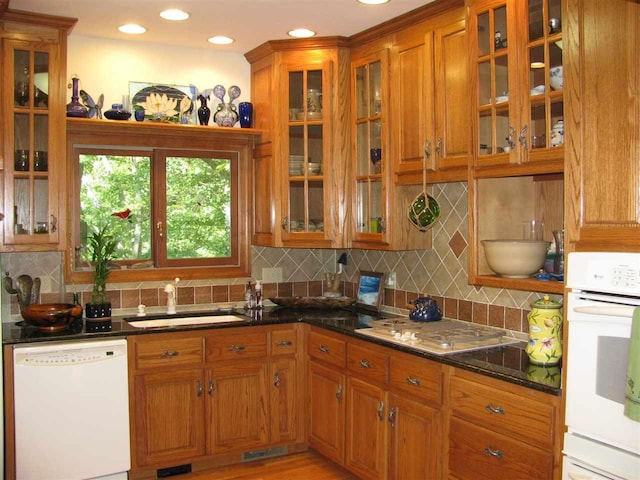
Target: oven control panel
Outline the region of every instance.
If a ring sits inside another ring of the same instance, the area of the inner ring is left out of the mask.
[[[633,296],[640,296],[640,253],[600,252],[573,252],[569,254],[567,272],[567,286],[571,288],[576,289]]]

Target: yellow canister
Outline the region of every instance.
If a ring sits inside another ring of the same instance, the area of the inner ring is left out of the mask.
[[[562,356],[562,305],[558,302],[551,300],[547,294],[542,298],[535,302],[531,305],[532,309],[527,317],[529,326],[529,340],[526,349],[530,362],[537,365],[551,366],[559,364]]]

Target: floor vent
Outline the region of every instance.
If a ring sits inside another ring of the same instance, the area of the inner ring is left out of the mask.
[[[157,470],[157,479],[172,477],[171,476],[184,474],[187,473],[191,473],[192,469],[191,464],[185,464],[183,465],[179,465],[165,468]]]
[[[242,454],[241,460],[243,463],[262,459],[280,456],[288,454],[288,448],[285,446],[279,447],[271,448],[249,452],[246,452]]]

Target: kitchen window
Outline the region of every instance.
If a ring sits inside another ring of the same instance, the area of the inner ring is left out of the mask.
[[[90,144],[84,138],[82,143],[71,140],[74,134],[70,136],[69,154],[73,187],[70,198],[69,241],[67,249],[67,267],[74,283],[88,283],[92,281],[92,269],[86,254],[87,237],[90,232],[106,224],[117,240],[116,256],[109,282],[202,278],[225,278],[249,275],[249,237],[246,233],[248,222],[249,184],[245,177],[248,165],[248,149],[222,147],[215,141],[210,148],[192,148],[191,142],[178,138],[158,142],[159,146],[144,146],[120,137],[95,135]]]

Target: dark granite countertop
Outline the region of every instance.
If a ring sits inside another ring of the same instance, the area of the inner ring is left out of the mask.
[[[455,354],[439,355],[419,351],[355,333],[355,329],[366,327],[369,322],[378,318],[370,314],[340,309],[328,310],[279,308],[268,308],[262,311],[255,311],[247,316],[247,322],[190,326],[150,328],[134,328],[124,319],[132,317],[114,317],[106,324],[94,324],[85,321],[82,325],[77,324],[62,332],[56,333],[44,333],[33,327],[24,327],[17,323],[3,323],[3,344],[7,345],[59,341],[87,340],[108,337],[121,337],[153,333],[236,328],[251,325],[263,325],[298,322],[306,323],[398,350],[523,386],[554,395],[560,395],[560,367],[543,367],[530,364],[524,348],[525,343]],[[235,314],[248,314],[242,310],[235,310]]]

